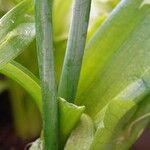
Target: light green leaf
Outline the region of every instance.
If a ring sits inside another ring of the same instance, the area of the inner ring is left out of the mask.
[[[70,136],[71,137],[69,137],[64,149],[67,150],[89,150],[91,143],[93,139],[94,133],[94,127],[93,122],[89,116],[84,114],[81,117],[79,124],[77,126],[72,132]]]
[[[120,3],[106,20],[93,37],[88,44],[85,53],[81,75],[77,96],[76,101],[77,104],[86,106],[87,113],[93,117],[112,99],[117,95],[130,84],[135,81],[141,78],[142,75],[149,67],[150,50],[149,52],[150,44],[150,32],[149,28],[150,24],[150,3],[146,3],[142,0],[125,0],[120,2]],[[121,19],[125,17],[127,19]]]
[[[10,63],[9,63],[5,65],[4,65],[2,69],[0,69],[0,73],[4,74],[5,75],[13,80],[17,82],[32,96],[35,101],[37,105],[41,112],[41,88],[40,88],[38,79],[29,71],[25,68],[16,62],[14,61]]]
[[[59,116],[60,120],[59,118],[60,129],[60,133],[61,147],[63,147],[65,143],[66,140],[73,129],[77,124],[80,119],[81,116],[85,109],[85,107],[83,106],[77,106],[71,103],[69,103],[63,99],[61,98],[59,98]]]
[[[0,67],[1,67],[5,64],[19,55],[33,40],[35,36],[34,21],[33,16],[31,15],[33,12],[33,8],[32,1],[30,0],[24,0],[23,2],[19,3],[16,7],[11,10],[5,15],[0,19]]]
[[[136,110],[140,109],[140,104],[137,104],[141,101],[149,94],[150,90],[149,85],[150,87],[150,84],[147,84],[150,80],[148,72],[146,72],[142,77],[142,79],[140,79],[132,83],[120,93],[112,100],[98,113],[94,119],[97,130],[96,131],[93,142],[91,146],[91,150],[95,150],[99,149],[103,150],[107,149],[108,150],[116,150],[119,144],[124,146],[127,144],[122,143],[122,139],[126,138],[124,133],[124,129],[129,121],[130,118],[135,114]],[[134,136],[133,140],[135,141],[137,137]]]

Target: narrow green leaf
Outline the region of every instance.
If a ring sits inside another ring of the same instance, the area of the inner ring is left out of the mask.
[[[58,94],[59,96],[64,98],[68,101],[73,102],[76,94],[80,72],[85,45],[86,39],[87,30],[88,26],[90,10],[91,2],[91,0],[76,0],[74,1],[73,16],[71,26],[69,33],[69,36],[65,58],[63,66],[62,73],[58,90]]]
[[[5,65],[4,65],[2,69],[0,69],[0,73],[4,74],[5,75],[13,80],[17,82],[32,96],[40,111],[41,111],[41,88],[40,88],[38,79],[30,72],[25,68],[16,62],[12,61],[14,62],[9,63]]]
[[[5,64],[12,60],[20,54],[28,45],[32,42],[35,35],[34,25],[32,22],[31,24],[27,23],[28,24],[23,24],[19,26],[10,32],[9,32],[5,38],[0,44],[0,67],[1,67]]]
[[[78,125],[72,132],[70,136],[71,137],[69,137],[64,149],[67,150],[89,150],[91,143],[93,139],[94,133],[94,127],[93,123],[91,119],[88,115],[83,114],[81,117],[80,121]]]
[[[33,20],[33,16],[31,15],[33,12],[33,8],[32,1],[28,0],[24,0],[23,2],[19,3],[16,7],[11,10],[5,15],[0,19],[0,67],[1,67],[5,64],[19,55],[33,40],[35,36],[35,32]],[[17,15],[20,14],[19,16]]]
[[[53,43],[52,22],[52,0],[39,0],[35,1],[35,8],[36,28],[36,32],[37,50],[38,62],[41,81],[42,99],[43,120],[44,148],[46,150],[57,150],[59,145],[58,134],[58,109],[56,97],[56,93],[55,74],[54,64],[53,47]]]

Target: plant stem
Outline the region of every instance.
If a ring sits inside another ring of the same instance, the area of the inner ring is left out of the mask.
[[[71,24],[71,28],[70,28],[68,41],[67,46],[64,63],[62,73],[58,90],[58,94],[61,98],[62,97],[68,101],[73,102],[75,98],[76,93],[79,79],[82,62],[82,60],[84,52],[86,39],[87,31],[89,20],[90,8],[91,4],[91,0],[74,0],[73,16]]]
[[[56,98],[56,92],[55,77],[54,64],[53,47],[52,26],[52,0],[37,0],[35,1],[36,23],[36,27],[37,47],[37,53],[38,57],[39,69],[41,81],[42,99],[43,119],[44,149],[47,150],[57,150],[58,148],[58,108]]]

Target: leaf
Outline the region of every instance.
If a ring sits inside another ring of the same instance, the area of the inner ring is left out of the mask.
[[[119,144],[121,143],[122,139],[127,138],[123,135],[127,136],[123,133],[125,127],[128,122],[138,109],[140,109],[140,104],[138,105],[149,93],[150,92],[150,88],[147,87],[150,86],[144,83],[148,83],[148,79],[150,81],[150,77],[149,79],[146,78],[150,75],[146,72],[141,80],[140,79],[136,81],[131,84],[126,88],[112,100],[97,114],[95,118],[94,118],[97,130],[96,131],[93,142],[91,146],[91,150],[99,149],[103,150],[107,149],[108,150],[116,150]],[[136,138],[137,137],[134,137],[134,142]],[[127,145],[123,143],[122,145]],[[120,148],[117,149],[120,150]]]
[[[130,84],[135,81],[141,78],[142,75],[149,67],[150,50],[149,52],[150,45],[149,36],[150,36],[150,32],[149,28],[150,24],[150,7],[149,3],[143,3],[146,1],[140,0],[125,0],[120,2],[120,3],[106,20],[101,26],[93,37],[89,42],[86,49],[84,58],[83,63],[79,86],[76,101],[76,103],[80,105],[85,105],[87,109],[86,110],[89,115],[93,117],[111,100],[119,93]],[[127,19],[121,19],[125,17]]]
[[[90,145],[92,141],[94,134],[94,127],[93,123],[91,119],[88,115],[84,114],[81,117],[79,124],[77,126],[72,132],[65,146],[64,150],[89,150]]]
[[[24,67],[22,66],[18,63],[14,61],[10,63],[9,63],[5,65],[4,65],[2,69],[0,69],[0,73],[4,74],[5,75],[13,80],[17,82],[32,96],[35,101],[37,105],[41,112],[41,88],[40,88],[38,79],[29,71]]]
[[[85,107],[83,106],[77,106],[71,103],[69,103],[63,99],[61,98],[59,98],[59,119],[60,129],[60,133],[61,147],[63,147],[69,135],[73,129],[77,124],[80,119],[81,116],[85,109]]]
[[[19,55],[33,40],[35,36],[34,20],[32,15],[31,15],[33,12],[33,8],[32,1],[28,0],[24,0],[23,2],[19,3],[16,7],[11,10],[5,15],[0,19],[0,62],[0,67],[1,67],[5,64]],[[22,14],[20,15],[17,14]]]

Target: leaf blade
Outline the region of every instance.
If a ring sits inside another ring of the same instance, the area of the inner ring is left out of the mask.
[[[76,103],[80,105],[84,104],[86,106],[88,114],[94,117],[95,114],[101,109],[113,98],[122,90],[131,83],[136,80],[140,78],[145,71],[149,68],[149,60],[150,55],[148,50],[150,46],[149,43],[149,26],[150,14],[149,16],[150,8],[148,3],[140,7],[143,1],[144,0],[133,1],[135,0],[126,0],[121,2],[102,26],[89,43],[86,49],[85,58],[84,56],[83,66],[80,79]],[[90,93],[88,97],[86,97],[86,93]],[[128,20],[123,20],[124,16]],[[99,99],[99,94],[101,96]],[[94,53],[91,52],[94,50]],[[137,63],[139,64],[137,67]]]

